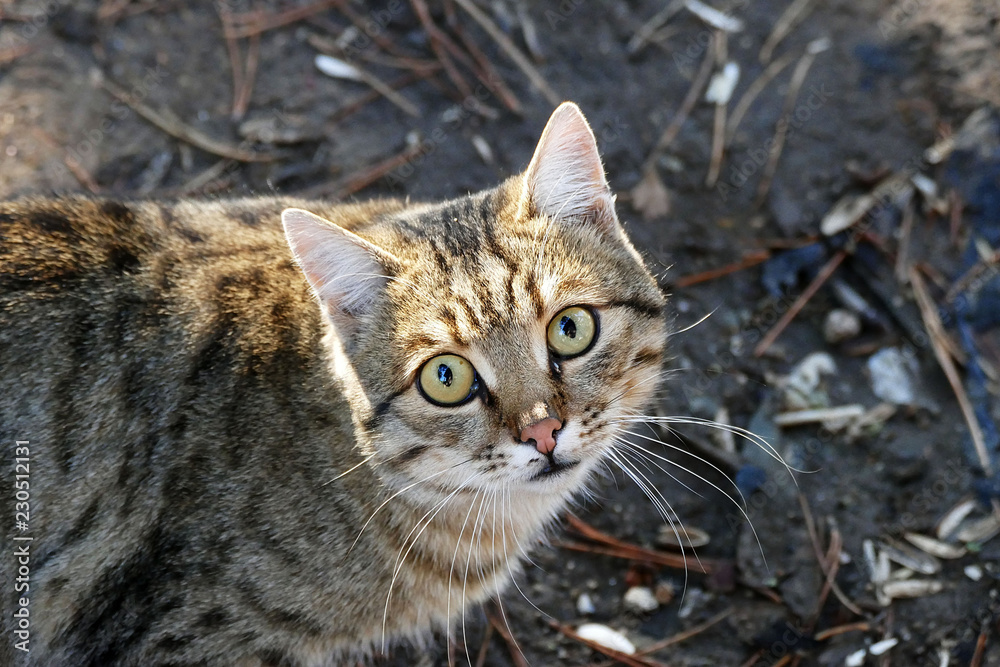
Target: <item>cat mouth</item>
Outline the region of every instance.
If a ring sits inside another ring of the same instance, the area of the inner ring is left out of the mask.
[[[553,479],[562,475],[578,465],[580,461],[557,461],[550,459],[542,470],[531,477],[531,481],[536,481],[546,479]]]

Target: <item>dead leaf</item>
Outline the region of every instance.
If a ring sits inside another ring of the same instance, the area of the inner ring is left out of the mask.
[[[630,192],[633,207],[642,215],[645,221],[664,216],[670,212],[670,193],[657,174],[655,169],[650,169]]]

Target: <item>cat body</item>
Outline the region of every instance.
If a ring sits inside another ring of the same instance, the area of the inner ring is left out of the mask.
[[[619,429],[617,419],[643,409],[656,386],[664,338],[663,298],[617,221],[592,134],[576,106],[566,104],[554,112],[528,170],[491,190],[435,205],[386,200],[353,205],[270,197],[222,201],[136,202],[88,198],[24,199],[0,204],[0,433],[30,446],[30,579],[31,651],[14,657],[29,665],[340,664],[405,638],[420,641],[434,628],[445,628],[471,605],[499,594],[520,569],[521,557],[596,469]],[[14,592],[4,587],[5,636],[10,637]],[[15,573],[17,564],[7,549],[2,569]]]

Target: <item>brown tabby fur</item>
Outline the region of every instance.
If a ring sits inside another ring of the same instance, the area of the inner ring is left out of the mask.
[[[533,189],[530,172],[482,193],[430,206],[391,200],[343,205],[278,197],[161,203],[84,198],[24,199],[0,204],[0,431],[7,442],[31,441],[31,652],[25,665],[335,664],[401,638],[421,639],[477,602],[499,593],[519,570],[520,554],[593,473],[618,428],[613,419],[642,409],[656,384],[664,336],[661,295],[601,195],[564,217]],[[322,299],[322,283],[305,279],[282,231],[282,211],[306,209],[373,244],[375,275],[343,277],[371,301],[349,308]],[[444,351],[465,356],[478,370],[486,391],[459,408],[435,407],[422,397],[414,381],[423,362]],[[560,309],[581,303],[598,313],[600,332],[592,351],[561,363],[546,352],[546,325]],[[563,420],[555,455],[575,467],[548,476],[543,456],[516,435],[547,408]],[[580,160],[557,145],[535,160]],[[13,586],[4,581],[4,618],[9,620]],[[558,199],[567,193],[540,180],[537,187]],[[14,572],[11,549],[4,548],[2,570]]]

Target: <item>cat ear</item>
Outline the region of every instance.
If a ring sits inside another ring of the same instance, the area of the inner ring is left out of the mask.
[[[286,238],[295,258],[313,289],[327,309],[336,324],[346,316],[353,319],[368,312],[400,264],[394,255],[350,232],[305,210],[292,208],[282,211],[282,220]]]
[[[524,177],[524,200],[532,211],[558,219],[590,219],[602,224],[608,230],[619,228],[614,209],[614,199],[607,183],[594,135],[578,106],[566,101],[554,111],[545,128]]]

